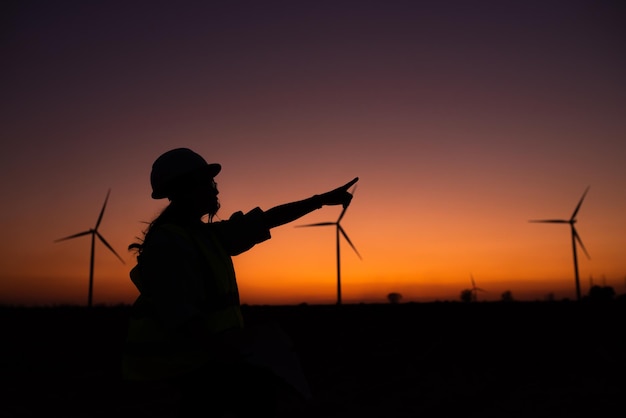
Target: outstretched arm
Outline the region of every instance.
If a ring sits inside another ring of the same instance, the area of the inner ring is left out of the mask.
[[[325,205],[341,205],[346,208],[350,203],[352,196],[347,190],[358,181],[358,176],[352,180],[344,185],[338,188],[320,195],[316,195],[310,198],[277,206],[265,211],[265,215],[268,228],[273,228],[293,221]]]

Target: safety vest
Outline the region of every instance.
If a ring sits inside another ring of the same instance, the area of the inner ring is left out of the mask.
[[[197,342],[166,329],[153,313],[153,302],[149,296],[141,293],[144,280],[150,280],[142,276],[141,269],[141,259],[130,272],[131,279],[140,292],[139,296],[133,305],[128,327],[128,334],[123,357],[123,376],[129,380],[155,380],[172,377],[191,371],[200,366],[213,363],[219,364],[221,359],[216,359]],[[203,261],[198,267],[209,280],[202,281],[204,309],[202,315],[207,331],[215,335],[227,330],[243,328],[243,320],[240,308],[239,297],[233,264],[230,257],[210,230],[206,231],[214,248],[209,248],[202,238],[180,226],[169,224],[159,226],[181,236],[193,244],[200,254]]]

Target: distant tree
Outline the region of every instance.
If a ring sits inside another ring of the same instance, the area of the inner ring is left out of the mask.
[[[545,297],[545,301],[549,302],[553,302],[555,301],[555,297],[554,293],[550,292]]]
[[[604,302],[613,300],[616,294],[614,289],[610,286],[603,286],[595,285],[590,288],[588,296],[589,300],[600,302]]]
[[[460,297],[461,301],[464,302],[468,303],[473,301],[474,299],[473,293],[472,289],[466,289],[462,291],[461,290]]]
[[[501,294],[501,301],[504,302],[513,302],[514,300],[512,293],[509,289]]]
[[[396,292],[392,292],[387,295],[387,298],[391,304],[395,304],[399,303],[402,298],[402,294]]]

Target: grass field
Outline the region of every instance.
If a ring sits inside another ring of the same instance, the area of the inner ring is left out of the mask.
[[[626,395],[626,304],[622,301],[599,304],[568,302],[461,303],[457,302],[327,306],[243,306],[247,323],[252,326],[266,322],[277,322],[291,336],[314,395],[314,400],[307,405],[285,397],[280,412],[286,417],[536,417],[616,416],[613,411],[624,411]],[[2,381],[0,417],[175,417],[177,394],[168,386],[160,384],[140,385],[122,382],[120,372],[120,359],[129,311],[128,306],[86,308],[76,307],[0,308]]]

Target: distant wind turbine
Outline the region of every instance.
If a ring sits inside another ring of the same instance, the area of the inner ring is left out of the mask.
[[[470,275],[472,285],[471,289],[472,295],[472,299],[475,303],[477,300],[477,292],[480,291],[485,292],[487,291],[483,289],[476,286],[475,281],[473,275]]]
[[[581,240],[574,225],[577,221],[576,216],[587,193],[590,186],[588,186],[585,190],[574,211],[569,219],[554,219],[532,220],[528,222],[543,223],[553,223],[568,224],[570,225],[572,242],[575,279],[577,300],[581,301],[581,295],[579,274],[577,252],[577,241],[588,259],[591,259]]]
[[[56,240],[53,242],[57,242],[71,239],[82,236],[91,234],[91,247],[90,270],[89,280],[88,303],[88,307],[92,307],[93,285],[94,259],[95,255],[95,237],[97,236],[104,245],[123,263],[125,262],[97,230],[101,222],[110,192],[110,188],[106,196],[103,206],[94,228],[62,238]]]
[[[334,222],[323,222],[311,224],[301,225],[296,226],[299,227],[328,226],[336,226],[336,247],[337,269],[337,304],[341,305],[342,301],[341,294],[341,279],[340,256],[340,235],[342,235],[355,252],[360,259],[363,259],[340,224],[340,222],[344,216],[348,206],[345,206],[341,212],[339,218]],[[356,185],[351,193],[353,194],[356,189]]]

